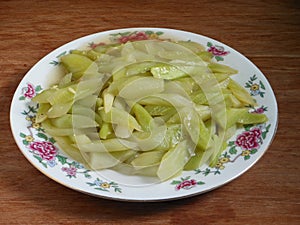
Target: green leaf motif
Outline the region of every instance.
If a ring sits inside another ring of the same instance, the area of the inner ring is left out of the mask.
[[[90,186],[96,186],[96,184],[94,183],[86,182],[86,184],[88,184]]]
[[[145,31],[145,34],[149,35],[153,34],[153,31]]]
[[[229,153],[233,155],[236,154],[237,154],[237,151],[234,145],[233,148],[232,146],[229,150]]]
[[[29,112],[36,113],[37,113],[37,111],[38,107],[36,106],[28,106]]]
[[[122,32],[124,33],[119,33],[120,36],[126,36],[132,33],[130,32]]]
[[[47,164],[41,161],[39,162],[46,168],[47,168]]]
[[[252,86],[249,84],[250,82],[248,84],[248,81],[245,86],[245,88],[250,88]]]
[[[247,124],[249,125],[244,125],[244,129],[247,131],[249,131],[253,126],[253,124]]]
[[[122,193],[121,188],[117,187],[114,189],[115,192]]]
[[[159,31],[155,33],[157,34],[155,35],[159,35],[157,36],[162,35],[163,35],[163,32]]]
[[[56,156],[59,162],[63,165],[67,163],[67,157],[61,156],[62,155],[58,155]]]
[[[185,181],[190,179],[191,176],[188,176],[184,178],[181,178],[181,181]]]
[[[84,173],[85,178],[86,178],[90,179],[91,177],[91,175],[87,173]]]
[[[173,185],[180,184],[182,182],[180,181],[174,180],[170,183]]]
[[[33,157],[37,159],[45,168],[47,168],[47,164],[42,161],[43,159],[40,157],[36,155],[33,155]]]
[[[25,138],[26,136],[27,135],[21,132],[20,135],[20,137]]]
[[[218,61],[223,61],[224,60],[223,57],[219,56],[215,56],[215,59]]]
[[[208,42],[207,45],[208,47],[212,47],[213,46],[211,42]]]
[[[264,140],[266,137],[267,132],[265,130],[264,133],[263,131],[261,135]]]
[[[27,146],[29,143],[29,142],[24,139],[22,142],[23,142],[23,144]]]
[[[228,146],[232,146],[236,144],[235,143],[234,141],[229,141],[228,144]]]
[[[244,160],[246,160],[250,159],[250,155],[246,155],[245,157],[244,155]]]
[[[35,157],[40,163],[42,160],[42,158],[36,155],[33,155],[34,159]]]
[[[66,51],[63,52],[57,56],[55,57],[58,58],[66,54],[68,52]]]
[[[206,183],[205,182],[199,181],[197,183],[198,185],[202,185]]]
[[[218,170],[217,169],[214,173],[214,175],[218,175],[222,173]]]
[[[115,186],[118,186],[118,184],[112,181],[108,184]]]
[[[102,188],[96,188],[94,189],[99,190],[109,192],[109,190]]]
[[[252,149],[250,152],[250,154],[255,154],[257,151],[257,149]]]
[[[261,89],[265,90],[265,86],[264,85],[261,81],[259,82]]]
[[[60,63],[54,60],[49,63],[50,64],[56,66]]]
[[[206,176],[211,173],[211,170],[208,168],[207,167],[205,171],[204,172],[205,177]]]
[[[255,74],[251,77],[250,78],[251,81],[255,81],[257,78]]]
[[[26,99],[25,96],[21,96],[20,98],[19,96],[19,100],[25,100]]]
[[[48,139],[48,137],[43,133],[37,133],[37,136],[40,138],[44,139],[46,142]]]
[[[194,172],[195,170],[195,174],[197,174],[201,173],[201,170],[199,169],[195,169]]]
[[[37,85],[39,86],[36,86],[35,91],[38,92],[42,90],[41,85]]]
[[[53,144],[56,143],[55,139],[51,137],[47,140]]]
[[[266,92],[259,92],[259,95],[263,98],[265,93]]]
[[[264,133],[263,131],[262,134],[262,138],[265,139],[266,137],[266,135],[269,131],[271,124],[269,124],[265,129]]]

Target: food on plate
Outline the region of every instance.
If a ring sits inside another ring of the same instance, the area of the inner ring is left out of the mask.
[[[32,100],[38,103],[39,107],[36,120],[67,154],[94,170],[98,170],[110,168],[125,173],[149,176],[156,176],[162,181],[169,179],[184,170],[191,170],[199,168],[202,164],[207,163],[214,166],[222,152],[226,147],[227,141],[235,134],[237,129],[246,124],[257,124],[266,122],[268,118],[263,114],[249,113],[249,107],[254,107],[256,103],[252,96],[231,77],[235,74],[239,75],[237,70],[226,65],[214,62],[212,53],[206,51],[202,45],[191,41],[143,40],[117,44],[111,44],[101,45],[89,50],[72,50],[67,54],[60,57],[60,63],[66,73],[57,83],[35,96]]]

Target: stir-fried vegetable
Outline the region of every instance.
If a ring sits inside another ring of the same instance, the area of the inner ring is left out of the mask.
[[[46,132],[54,138],[64,151],[76,160],[95,170],[110,168],[118,170],[125,168],[133,174],[138,174],[156,176],[163,181],[169,179],[184,170],[192,170],[198,168],[204,163],[208,163],[213,166],[222,152],[226,147],[226,143],[240,126],[247,124],[263,123],[267,121],[267,117],[263,114],[254,114],[249,112],[249,106],[255,106],[255,101],[244,88],[232,79],[231,75],[239,73],[235,69],[212,61],[210,53],[206,52],[203,46],[197,43],[189,41],[172,42],[168,41],[137,41],[124,44],[117,44],[100,46],[88,51],[74,50],[60,58],[61,64],[65,69],[65,76],[54,86],[49,88],[32,99],[40,105],[37,115],[37,122],[41,123]]]

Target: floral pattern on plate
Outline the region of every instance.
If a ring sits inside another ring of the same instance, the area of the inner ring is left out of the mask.
[[[206,184],[202,181],[198,181],[194,179],[191,179],[191,176],[186,176],[188,177],[181,177],[180,180],[173,180],[171,183],[171,185],[176,185],[175,188],[176,191],[178,191],[182,189],[187,190],[188,190],[198,185],[202,185]]]
[[[111,182],[104,181],[98,178],[92,183],[88,182],[87,183],[88,185],[94,187],[95,190],[105,191],[109,191],[112,188],[114,191],[115,192],[121,193],[122,191],[122,190],[117,183],[111,181]]]
[[[228,55],[231,52],[224,50],[226,49],[222,46],[218,45],[214,45],[210,42],[208,42],[207,45],[208,48],[207,51],[212,53],[214,58],[218,61],[222,61],[224,60],[224,56]]]
[[[258,95],[263,98],[265,94],[265,86],[262,81],[258,80],[257,76],[254,73],[254,75],[250,77],[248,81],[246,82],[245,87],[250,89],[250,93],[252,96],[256,96]]]
[[[227,145],[228,145],[229,150],[225,151],[220,157],[214,168],[209,167],[204,169],[199,169],[201,168],[195,170],[195,174],[201,174],[205,176],[212,174],[214,175],[221,174],[221,170],[225,170],[225,164],[234,163],[238,158],[242,158],[246,160],[250,159],[251,155],[253,155],[259,151],[260,146],[268,133],[271,125],[269,123],[268,125],[264,124],[261,124],[256,126],[245,126],[245,131],[238,135],[237,136],[235,141],[229,141]]]

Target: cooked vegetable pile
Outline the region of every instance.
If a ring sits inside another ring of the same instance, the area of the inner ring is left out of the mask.
[[[110,168],[125,173],[149,176],[156,176],[162,181],[169,179],[184,170],[191,170],[199,168],[204,162],[214,166],[222,152],[226,147],[226,142],[235,134],[237,129],[245,124],[254,124],[267,122],[267,117],[263,114],[249,113],[249,106],[256,106],[255,101],[248,92],[229,76],[239,72],[228,66],[213,62],[211,53],[207,52],[202,45],[191,41],[177,41],[148,40],[115,44],[102,45],[90,50],[73,50],[60,58],[60,63],[66,73],[58,83],[33,98],[39,105],[37,116],[37,122],[41,123],[46,132],[56,140],[61,149],[76,160],[95,170]]]

